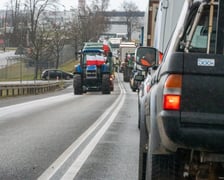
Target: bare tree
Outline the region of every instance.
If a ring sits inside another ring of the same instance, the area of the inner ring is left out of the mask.
[[[59,64],[60,56],[63,50],[65,44],[66,34],[64,27],[60,26],[56,26],[53,32],[52,34],[51,32],[52,40],[50,42],[50,46],[51,50],[48,52],[52,52],[52,53],[56,60],[55,67],[57,70],[59,66]]]
[[[53,0],[26,0],[25,7],[27,7],[27,8],[29,12],[29,16],[30,20],[29,19],[30,25],[30,39],[32,46],[32,57],[34,58],[35,62],[35,68],[34,79],[37,79],[38,73],[40,66],[40,56],[41,58],[44,53],[42,51],[46,50],[45,46],[46,44],[44,39],[46,39],[45,35],[42,33],[45,32],[45,28],[44,27],[40,27],[41,25],[41,23],[39,21],[41,15],[46,9],[47,8],[54,6],[57,1]],[[42,28],[42,32],[41,30]]]
[[[91,7],[93,8],[91,8],[94,15],[93,18],[93,23],[95,23],[97,25],[95,30],[97,33],[95,34],[99,35],[99,33],[101,33],[105,31],[108,27],[108,20],[104,15],[104,13],[108,7],[109,3],[109,0],[94,0],[92,1],[92,5]]]
[[[92,26],[94,27],[94,31],[92,31],[93,35],[92,35],[94,40],[97,40],[99,37],[99,35],[106,31],[109,27],[108,23],[108,18],[104,16],[104,13],[108,7],[109,3],[109,0],[93,0],[92,3],[91,7],[92,13],[92,18],[91,23],[92,21]]]
[[[108,27],[106,21],[107,23],[107,19],[105,16],[104,17],[102,12],[106,10],[108,6],[109,0],[93,0],[90,6],[88,6],[82,9],[79,9],[78,14],[78,21],[77,19],[73,22],[76,22],[76,32],[75,34],[77,35],[77,28],[78,30],[80,39],[81,42],[92,41],[97,41],[99,37],[100,34],[105,31]]]
[[[138,11],[138,8],[136,4],[132,2],[126,1],[124,1],[122,5],[123,8],[126,14],[126,18],[127,30],[128,40],[131,40],[131,35],[134,29],[139,26],[138,18],[135,16],[134,15],[135,12]]]
[[[25,4],[26,8],[27,6],[29,11],[30,17],[30,31],[31,39],[30,39],[34,46],[35,46],[35,43],[37,31],[39,24],[38,25],[39,21],[40,15],[45,11],[47,7],[51,6],[56,2],[53,0],[27,0]]]
[[[68,35],[72,41],[72,44],[75,50],[75,58],[78,59],[78,52],[80,49],[82,44],[81,31],[82,33],[80,26],[79,16],[77,16],[81,13],[79,12],[75,10],[73,11],[74,15],[73,22],[71,24],[71,29],[68,34]]]
[[[13,40],[12,45],[17,46],[20,44],[21,44],[22,39],[21,38],[21,30],[18,26],[22,24],[21,13],[21,4],[20,0],[10,0],[7,5],[6,16],[8,22],[10,18],[11,20],[11,24],[13,28],[13,32],[10,39]]]
[[[93,11],[97,12],[98,11],[106,11],[107,7],[108,9],[109,1],[111,0],[92,0],[91,6]]]

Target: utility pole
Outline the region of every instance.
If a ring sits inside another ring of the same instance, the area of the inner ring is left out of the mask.
[[[7,20],[7,14],[8,8],[6,8],[5,16],[4,21],[4,45],[3,49],[5,52],[7,39],[6,33],[7,31],[6,32],[7,28],[6,30]]]

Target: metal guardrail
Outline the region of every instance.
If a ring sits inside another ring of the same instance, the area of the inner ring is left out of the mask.
[[[0,84],[0,98],[3,97],[13,96],[30,95],[35,95],[44,93],[56,90],[61,88],[64,86],[62,82],[54,82],[50,83],[46,83],[26,84]]]

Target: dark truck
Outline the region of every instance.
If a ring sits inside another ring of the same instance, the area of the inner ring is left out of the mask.
[[[206,179],[213,180],[224,179],[224,42],[224,0],[186,0],[183,7],[178,23],[168,45],[161,64],[149,67],[149,71],[151,76],[150,89],[146,96],[144,116],[140,121],[140,138],[139,179],[160,180],[178,180],[187,179],[202,180]],[[150,68],[156,69],[154,73]]]
[[[130,82],[130,78],[131,78],[134,65],[135,59],[134,61],[134,57],[135,53],[126,53],[125,55],[125,59],[123,65],[123,78],[124,82]]]

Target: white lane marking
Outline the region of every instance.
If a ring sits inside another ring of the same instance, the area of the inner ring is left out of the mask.
[[[42,175],[38,177],[38,180],[47,180],[54,176],[55,174],[63,165],[71,156],[79,147],[91,134],[102,122],[117,105],[117,104],[121,102],[121,97],[122,99],[123,94],[121,93],[113,104],[98,118],[96,122],[85,131],[78,139],[61,154],[58,159],[57,159],[50,165],[48,169],[45,170]],[[125,90],[122,89],[124,88],[119,85],[122,92]]]
[[[124,94],[119,104],[113,112],[111,116],[103,126],[97,133],[90,142],[81,153],[70,167],[68,170],[61,179],[64,180],[73,180],[74,178],[77,174],[89,156],[96,146],[100,140],[102,136],[103,136],[114,120],[119,112],[124,103],[125,98]]]

